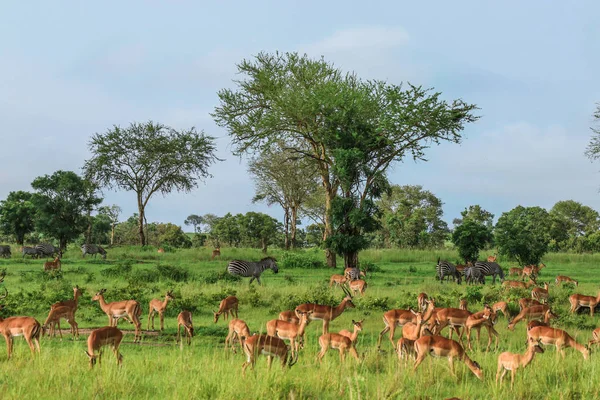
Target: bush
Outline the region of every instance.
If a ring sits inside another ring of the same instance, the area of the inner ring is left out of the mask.
[[[130,285],[133,285],[139,282],[148,283],[154,283],[159,281],[160,277],[159,273],[157,271],[148,269],[134,269],[129,275],[127,279]]]
[[[377,297],[370,297],[361,300],[359,305],[357,305],[358,309],[361,310],[365,309],[386,311],[390,309],[389,302],[389,297],[383,297],[381,298]]]
[[[133,267],[131,261],[128,260],[123,262],[119,263],[114,266],[106,268],[100,271],[101,275],[111,278],[124,277],[128,277],[131,272]]]
[[[483,297],[482,291],[482,287],[480,286],[469,286],[466,288],[466,292],[464,296],[468,303],[477,303],[481,301]]]
[[[220,282],[239,282],[243,279],[239,276],[230,274],[226,271],[222,271],[220,272],[213,272],[207,275],[203,279],[204,283],[209,284],[214,284]]]
[[[156,268],[157,272],[160,277],[178,282],[187,282],[190,277],[190,274],[188,270],[184,268],[168,265],[157,265]]]

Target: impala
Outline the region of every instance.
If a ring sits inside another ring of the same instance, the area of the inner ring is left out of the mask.
[[[61,262],[59,257],[57,257],[52,261],[48,261],[44,263],[44,269],[45,271],[54,270],[59,270],[61,267]]]
[[[490,262],[496,262],[497,258],[497,253],[496,253],[492,256],[488,256],[487,261]]]
[[[521,311],[525,308],[530,307],[536,305],[543,305],[543,304],[536,300],[528,298],[521,298],[518,302],[520,310]]]
[[[527,326],[527,330],[529,330],[537,326],[549,326],[549,322],[551,318],[557,318],[559,317],[555,314],[549,309],[544,313],[543,321],[534,320],[529,322]]]
[[[122,356],[119,352],[119,347],[123,337],[123,334],[117,327],[109,326],[93,330],[88,338],[87,345],[88,343],[88,350],[84,351],[89,358],[90,368],[92,368],[96,363],[96,359],[101,363],[102,349],[103,346],[111,346],[119,366],[122,362]],[[98,356],[95,355],[95,351],[98,351]]]
[[[348,351],[352,357],[359,361],[359,357],[354,345],[358,334],[362,329],[362,322],[352,321],[354,328],[353,339],[343,335],[334,333],[328,333],[324,334],[319,337],[319,343],[321,350],[318,355],[318,360],[320,363],[329,348],[338,349],[341,362],[344,362],[345,358],[345,352]]]
[[[192,319],[192,313],[188,311],[181,311],[178,316],[177,319],[178,326],[177,331],[177,342],[180,342],[181,338],[180,331],[181,326],[184,327],[188,345],[191,345],[191,339],[194,335],[194,331]]]
[[[501,353],[498,358],[498,367],[496,377],[496,385],[499,379],[501,384],[504,377],[509,369],[511,372],[511,391],[513,388],[515,375],[518,369],[527,367],[533,360],[535,353],[543,353],[544,349],[539,346],[539,342],[530,338],[528,341],[528,349],[524,355],[507,352]]]
[[[224,313],[224,318],[226,321],[229,315],[233,318],[233,317],[238,318],[238,305],[239,303],[237,297],[233,296],[228,296],[220,302],[219,309],[217,312],[213,311],[214,319],[214,323],[217,323],[220,315]]]
[[[362,321],[353,321],[354,330],[351,332],[347,330],[342,330],[338,332],[340,335],[348,337],[353,343],[356,342],[357,337],[359,332],[362,331],[362,325],[364,321],[365,320],[360,320]]]
[[[582,307],[590,307],[590,315],[593,316],[594,314],[595,308],[600,301],[600,291],[596,297],[577,294],[574,294],[569,297],[569,301],[571,305],[570,312],[574,313]]]
[[[481,380],[483,380],[483,373],[478,363],[469,358],[461,345],[456,341],[439,336],[424,336],[415,341],[414,345],[414,349],[417,357],[413,368],[415,371],[428,354],[439,357],[447,357],[450,365],[451,374],[455,375],[453,362],[454,358],[457,358],[465,363],[470,370]]]
[[[540,319],[544,317],[549,308],[547,305],[534,305],[534,306],[523,308],[519,314],[514,318],[508,326],[508,330],[514,330],[515,325],[523,319],[525,319],[528,321],[534,319]]]
[[[403,337],[398,340],[396,347],[396,350],[399,360],[403,360],[406,357],[410,356],[414,358],[416,357],[414,348],[414,344],[415,340],[411,340]],[[421,330],[420,337],[427,336],[431,336],[434,334],[427,328],[425,327]]]
[[[548,301],[548,293],[549,283],[545,282],[544,283],[544,288],[534,288],[531,293],[532,298],[541,302],[543,299],[546,304]]]
[[[166,309],[169,300],[174,300],[174,295],[173,297],[172,291],[168,291],[165,296],[164,301],[156,299],[152,299],[149,303],[148,328],[146,329],[150,329],[150,320],[152,320],[152,330],[154,330],[154,318],[156,313],[158,313],[160,318],[160,331],[164,331],[164,313]]]
[[[362,296],[367,288],[367,282],[361,279],[358,280],[356,280],[349,282],[348,287],[349,285],[350,290],[354,292],[355,296],[359,292]]]
[[[533,338],[534,340],[538,340],[545,345],[555,345],[557,350],[557,357],[559,352],[564,359],[564,347],[571,347],[582,353],[584,359],[587,359],[589,355],[589,351],[582,345],[576,342],[568,333],[563,330],[544,326],[539,326],[527,331],[528,338]]]
[[[492,335],[494,335],[496,339],[495,346],[496,350],[498,348],[499,334],[493,327],[496,323],[497,315],[487,304],[484,310],[473,314],[468,317],[465,326],[467,339],[469,350],[471,350],[471,330],[475,329],[477,333],[477,341],[479,344],[481,328],[485,326],[488,331],[488,343],[486,349],[488,352],[491,345],[492,339]]]
[[[468,310],[468,305],[467,300],[463,299],[460,299],[459,305],[459,309],[462,310]]]
[[[524,278],[526,276],[528,276],[530,278],[535,278],[536,276],[536,270],[535,266],[531,265],[529,265],[524,267],[523,268],[522,275],[520,275]]]
[[[588,346],[590,346],[593,344],[600,344],[600,328],[596,328],[592,333],[593,340],[592,340],[588,342]]]
[[[396,327],[401,327],[407,323],[416,321],[416,313],[412,310],[395,309],[385,312],[383,315],[383,320],[386,327],[380,332],[378,340],[377,347],[379,350],[383,335],[389,332],[389,339],[395,349],[394,336]],[[435,307],[435,303],[434,299],[430,299],[425,313],[423,316],[423,321],[428,322],[432,316]]]
[[[330,281],[329,287],[331,287],[334,285],[338,286],[346,283],[348,279],[345,275],[343,275],[335,274],[331,276]]]
[[[67,300],[55,303],[51,306],[51,310],[57,307],[64,306],[72,308],[74,312],[77,310],[78,304],[78,300],[82,295],[81,289],[77,286],[73,287],[74,294],[74,298],[71,300]]]
[[[567,276],[557,276],[555,279],[555,283],[556,285],[560,285],[562,283],[573,283],[577,288],[578,284],[578,281],[571,278]]]
[[[464,331],[460,331],[460,328],[465,326],[468,318],[472,313],[467,310],[462,310],[455,308],[441,308],[436,310],[434,317],[435,319],[436,325],[434,329],[434,334],[437,335],[448,325],[450,329],[450,339],[455,331],[461,342]]]
[[[60,320],[64,318],[69,324],[71,328],[71,333],[75,339],[79,337],[78,329],[78,325],[75,320],[74,315],[74,311],[72,308],[65,306],[60,306],[51,309],[49,314],[46,320],[43,325],[44,329],[48,331],[48,336],[55,336],[55,330],[56,324],[58,324],[59,334],[62,341],[62,332],[60,326]]]
[[[271,367],[273,357],[277,357],[281,359],[282,368],[285,368],[287,364],[290,368],[297,362],[297,358],[291,358],[288,365],[288,347],[284,341],[280,338],[266,335],[254,335],[244,339],[244,343],[243,348],[248,360],[243,364],[242,369],[243,375],[245,375],[246,368],[250,365],[253,370],[257,357],[261,354],[266,354],[269,370]]]
[[[214,260],[216,256],[217,257],[221,258],[220,248],[219,246],[212,251],[211,260]]]
[[[417,300],[418,308],[420,312],[425,312],[429,298],[427,294],[422,292],[418,295]]]
[[[250,334],[248,326],[245,321],[238,319],[232,319],[229,323],[229,331],[227,336],[225,340],[225,349],[227,349],[228,345],[231,345],[231,349],[235,352],[234,341],[236,337],[240,344],[242,351],[245,349],[243,345],[245,338],[250,337]]]
[[[300,320],[296,314],[295,311],[291,311],[290,310],[286,311],[283,311],[279,314],[278,319],[284,321],[291,322],[297,324],[299,324]]]
[[[109,326],[116,327],[119,318],[124,317],[129,317],[130,322],[135,325],[135,334],[134,343],[141,341],[141,324],[139,317],[141,314],[141,306],[136,300],[129,300],[107,303],[106,302],[103,296],[107,289],[101,289],[92,299],[92,301],[99,301],[100,306],[107,316],[109,320]]]
[[[358,273],[359,277],[366,277],[366,272],[365,270],[361,270],[357,268],[350,267],[346,267],[344,271],[344,276],[349,280],[351,280],[353,270],[358,270]]]
[[[504,301],[499,301],[501,302],[494,303],[491,307],[493,311],[497,313],[499,311],[501,311],[510,323],[510,313],[508,309],[508,303]]]
[[[308,318],[312,321],[317,320],[323,320],[323,334],[328,333],[329,323],[343,313],[346,308],[355,308],[350,296],[346,296],[339,305],[334,307],[332,306],[322,305],[311,303],[302,304],[296,307],[295,312],[299,318],[301,313],[311,313]]]
[[[309,311],[305,313],[300,312],[300,325],[276,319],[266,323],[267,334],[271,336],[276,336],[282,339],[287,339],[290,341],[291,353],[292,357],[297,354],[301,342],[302,344],[306,326],[310,322],[309,318],[312,313],[313,312]]]
[[[39,340],[43,332],[43,329],[41,325],[35,318],[18,316],[20,317],[11,317],[4,319],[0,319],[0,333],[4,336],[7,346],[7,358],[10,359],[12,354],[13,342],[13,338],[16,336],[23,336],[30,348],[32,355],[35,355],[35,349],[36,347],[39,354],[41,350]],[[8,292],[6,288],[4,288],[5,294],[0,297],[1,300],[8,296]],[[4,271],[0,279],[1,283],[4,279]]]
[[[508,288],[517,288],[528,289],[532,286],[535,286],[536,284],[535,280],[530,277],[529,278],[528,282],[517,281],[505,280],[502,284],[503,287]]]
[[[509,275],[516,275],[520,277],[524,276],[523,275],[523,268],[510,268],[509,271]]]

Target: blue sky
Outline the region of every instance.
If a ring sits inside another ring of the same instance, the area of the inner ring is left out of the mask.
[[[243,160],[232,155],[226,130],[216,127],[209,114],[218,103],[217,90],[231,86],[236,73],[235,63],[262,51],[300,51],[315,57],[323,56],[345,71],[354,71],[364,79],[383,79],[393,83],[406,81],[440,90],[446,99],[461,98],[480,107],[481,120],[467,128],[463,145],[446,144],[428,150],[429,163],[407,162],[395,165],[389,176],[394,184],[420,184],[444,200],[445,220],[452,221],[467,205],[478,204],[498,215],[518,205],[551,207],[558,200],[573,199],[600,210],[600,165],[589,162],[583,155],[591,134],[592,113],[600,97],[600,27],[597,23],[600,3],[592,1],[564,2],[531,1],[389,2],[340,1],[264,2],[133,1],[55,2],[6,2],[0,6],[0,188],[0,200],[13,190],[29,190],[32,179],[59,169],[79,171],[88,154],[87,143],[93,133],[106,131],[111,126],[152,119],[177,128],[196,127],[217,138],[220,157],[227,160],[211,168],[213,176],[191,194],[173,194],[150,201],[147,220],[180,223],[190,214],[262,211],[281,217],[279,209],[250,204],[254,188]],[[123,220],[137,210],[133,193],[105,192],[105,204],[119,204],[124,210]]]

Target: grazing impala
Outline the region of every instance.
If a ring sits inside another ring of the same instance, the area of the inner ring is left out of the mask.
[[[282,368],[285,368],[287,364],[290,368],[297,362],[297,358],[291,358],[288,365],[288,347],[284,341],[280,338],[266,335],[254,335],[244,339],[244,343],[243,348],[248,360],[243,364],[242,369],[243,375],[245,375],[246,368],[250,365],[253,370],[257,357],[262,354],[266,355],[269,369],[271,368],[272,361],[273,357],[278,357],[281,361]]]
[[[344,275],[335,274],[331,276],[330,281],[329,287],[331,287],[334,285],[338,286],[342,285],[346,283],[348,279],[345,275]]]
[[[518,302],[520,310],[521,311],[525,308],[530,307],[536,305],[543,305],[543,304],[536,300],[528,298],[521,298]]]
[[[177,341],[179,343],[181,339],[180,330],[181,326],[183,326],[185,330],[188,345],[191,345],[191,339],[194,335],[194,331],[192,319],[192,313],[188,311],[181,311],[178,316],[177,319],[178,324]]]
[[[55,336],[55,328],[58,324],[59,334],[62,341],[62,332],[60,326],[60,320],[64,318],[69,324],[71,328],[71,333],[74,338],[79,338],[78,325],[75,320],[74,316],[74,312],[72,308],[65,306],[60,306],[51,309],[49,314],[46,320],[43,325],[44,329],[48,332],[48,336]]]
[[[542,319],[550,308],[546,305],[535,305],[533,306],[524,308],[511,322],[508,326],[508,330],[514,330],[515,325],[522,320],[525,319],[528,321],[534,319]]]
[[[359,361],[359,357],[354,345],[358,334],[362,329],[362,322],[357,322],[353,320],[354,329],[353,338],[348,337],[340,334],[332,333],[328,333],[324,334],[319,337],[319,343],[321,350],[318,355],[318,361],[320,362],[329,349],[338,349],[340,356],[340,361],[344,363],[345,356],[345,352],[348,351],[352,357]]]
[[[46,271],[55,270],[59,270],[61,267],[61,262],[59,257],[57,257],[52,261],[48,261],[44,263],[44,270]]]
[[[486,349],[488,352],[491,345],[492,339],[492,335],[496,337],[495,348],[498,349],[499,336],[498,332],[494,328],[497,319],[497,315],[487,304],[484,310],[473,314],[468,317],[465,326],[467,339],[469,350],[471,350],[471,330],[475,329],[477,333],[477,341],[479,344],[481,328],[485,326],[488,331],[488,343]]]
[[[534,288],[531,293],[532,299],[538,300],[538,301],[546,303],[548,302],[548,293],[549,283],[545,282],[544,283],[544,288]]]
[[[303,345],[303,339],[306,327],[309,322],[309,318],[312,313],[310,310],[306,313],[300,312],[300,325],[276,319],[266,323],[267,334],[271,336],[276,336],[282,339],[288,339],[290,343],[292,358],[298,352],[301,342]]]
[[[590,346],[593,344],[600,344],[600,328],[596,328],[592,333],[593,340],[592,340],[588,342],[588,346]]]
[[[40,354],[40,346],[39,339],[43,332],[43,329],[41,325],[35,318],[18,316],[19,317],[11,317],[4,319],[0,319],[0,333],[4,336],[7,346],[7,358],[10,359],[12,354],[13,342],[13,338],[16,336],[23,336],[30,348],[32,355],[35,355],[35,348]],[[5,294],[0,297],[1,300],[8,296],[8,292],[5,287]],[[1,283],[4,278],[4,272],[0,280]],[[0,306],[1,309],[4,306]]]
[[[499,301],[501,302],[494,303],[491,307],[493,311],[497,313],[499,311],[501,311],[510,323],[510,313],[508,309],[508,303],[504,301]]]
[[[539,326],[527,331],[528,338],[532,338],[537,341],[538,340],[545,345],[555,345],[557,350],[557,357],[559,352],[564,359],[564,348],[571,347],[582,353],[584,359],[587,359],[589,355],[589,351],[582,345],[576,342],[568,333],[563,330],[544,326]]]
[[[383,315],[383,320],[386,327],[380,332],[378,340],[377,348],[380,349],[381,342],[383,335],[389,332],[389,339],[395,349],[394,336],[396,327],[401,327],[407,323],[416,321],[416,313],[412,310],[395,309],[385,312]],[[423,321],[428,322],[432,316],[435,307],[435,303],[434,299],[430,299],[425,313],[423,316]]]
[[[530,277],[529,278],[528,282],[505,280],[502,284],[503,287],[508,288],[517,288],[528,289],[533,286],[537,284],[535,280]]]
[[[87,345],[88,343],[88,350],[84,351],[89,358],[90,368],[92,368],[96,363],[96,358],[100,364],[102,353],[101,348],[104,346],[111,346],[119,366],[122,362],[122,357],[118,350],[124,334],[116,327],[109,326],[93,330],[88,338]],[[95,355],[95,351],[98,351],[98,356]]]
[[[499,379],[501,384],[504,377],[509,369],[511,372],[511,391],[513,388],[515,375],[518,369],[527,367],[533,360],[535,353],[542,353],[545,351],[539,346],[539,342],[531,338],[528,341],[528,349],[524,355],[507,352],[501,353],[498,358],[498,367],[496,377],[496,385]]]
[[[415,371],[428,354],[439,357],[447,357],[450,365],[451,374],[455,375],[453,362],[454,358],[457,358],[465,363],[470,370],[481,380],[483,380],[483,373],[478,363],[469,358],[461,345],[456,341],[440,336],[424,336],[415,341],[414,345],[414,349],[417,356],[414,366]]]
[[[361,279],[357,280],[350,281],[348,285],[351,291],[353,291],[355,295],[359,293],[364,296],[364,293],[367,288],[367,282]]]
[[[219,311],[213,311],[214,319],[214,323],[217,323],[220,315],[224,313],[224,319],[227,320],[229,315],[233,318],[233,317],[238,318],[238,305],[239,303],[237,297],[233,296],[228,296],[220,302]]]
[[[549,322],[551,318],[557,318],[559,317],[555,314],[549,309],[549,311],[548,309],[544,315],[543,320],[543,321],[534,320],[529,322],[527,326],[527,330],[529,330],[537,326],[549,326],[551,322]]]
[[[290,310],[286,311],[283,311],[279,314],[278,319],[284,321],[291,322],[296,324],[300,324],[300,320],[296,314],[295,311],[291,311]]]
[[[509,271],[509,275],[515,275],[521,277],[523,276],[523,268],[510,268]]]
[[[242,351],[244,350],[243,341],[244,343],[245,338],[250,337],[250,334],[248,326],[244,320],[238,319],[232,319],[229,323],[229,331],[227,336],[225,340],[225,348],[226,350],[230,344],[232,350],[235,352],[234,339],[235,341],[236,337],[240,344]],[[275,336],[274,334],[270,336]]]
[[[329,323],[343,313],[346,308],[355,308],[350,295],[345,297],[339,305],[334,307],[332,306],[322,305],[311,303],[302,304],[296,307],[295,312],[299,318],[301,313],[307,313],[311,312],[309,315],[309,319],[313,321],[316,320],[323,320],[323,334],[328,333]]]
[[[217,257],[221,258],[220,247],[217,247],[212,251],[211,260],[214,260],[216,256]]]
[[[426,310],[429,298],[427,294],[422,292],[418,295],[417,300],[418,307],[420,312],[425,312],[425,310]]]
[[[600,291],[596,297],[577,294],[574,294],[569,297],[569,301],[571,305],[570,312],[574,313],[582,307],[590,307],[590,315],[593,316],[595,308],[600,301]]]
[[[571,278],[567,276],[557,276],[555,279],[555,283],[557,286],[561,284],[562,283],[573,283],[577,288],[578,284],[578,281]]]
[[[154,330],[154,318],[156,313],[158,313],[160,318],[160,331],[164,331],[164,313],[166,309],[169,300],[174,300],[174,295],[173,297],[172,291],[168,291],[165,296],[164,301],[156,299],[152,299],[149,304],[148,327],[147,329],[150,329],[150,320],[152,320],[152,330]]]
[[[116,327],[119,318],[124,317],[129,317],[130,321],[135,325],[135,334],[134,343],[141,341],[141,324],[139,317],[141,314],[141,306],[136,300],[129,300],[107,303],[106,302],[103,296],[107,289],[101,289],[92,299],[92,301],[99,301],[100,307],[108,317],[110,326]]]

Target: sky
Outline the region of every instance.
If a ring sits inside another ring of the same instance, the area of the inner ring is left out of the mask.
[[[87,144],[91,136],[119,125],[152,120],[180,129],[194,127],[216,138],[219,157],[226,160],[211,167],[211,176],[192,192],[153,197],[147,208],[147,221],[172,222],[181,225],[189,214],[265,212],[282,219],[281,209],[251,202],[255,190],[244,159],[232,155],[228,131],[215,125],[210,114],[218,104],[217,90],[234,87],[237,63],[262,51],[296,51],[317,58],[322,56],[344,71],[352,71],[364,79],[380,79],[396,84],[404,82],[435,88],[448,100],[459,98],[478,105],[481,119],[465,128],[463,144],[444,144],[427,150],[428,162],[405,161],[394,165],[388,174],[392,183],[421,185],[444,201],[444,218],[450,223],[467,205],[478,204],[498,216],[518,205],[551,208],[556,201],[572,199],[600,210],[600,163],[592,163],[583,155],[591,136],[592,114],[600,98],[600,24],[600,2],[483,1],[302,1],[206,2],[194,1],[127,1],[89,2],[3,2],[0,11],[0,200],[13,190],[31,190],[31,180],[61,169],[79,172],[89,155]],[[105,204],[120,204],[124,219],[136,212],[136,199],[132,192],[104,191]]]

